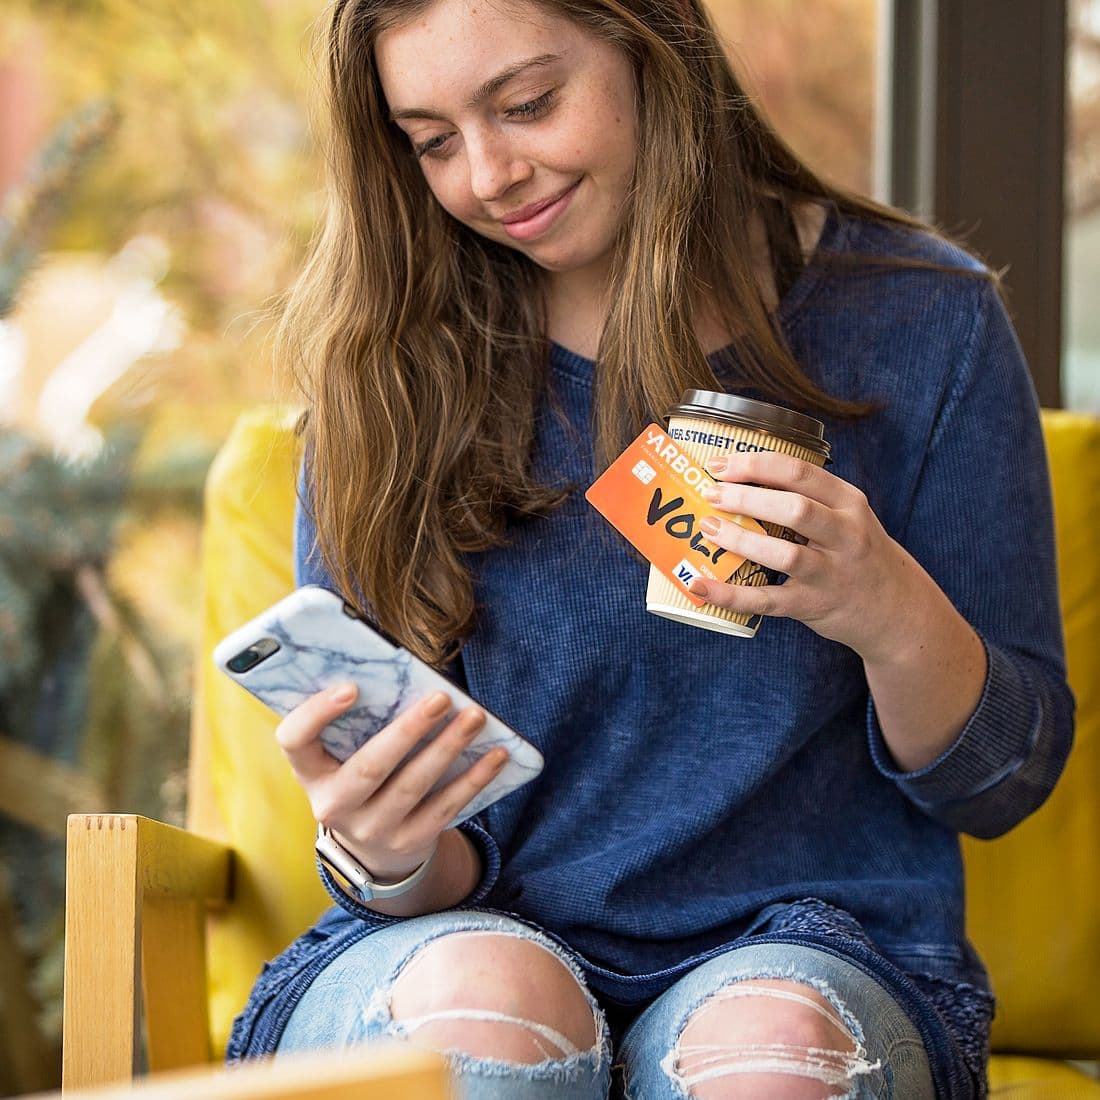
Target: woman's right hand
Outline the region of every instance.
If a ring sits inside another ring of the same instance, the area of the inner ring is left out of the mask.
[[[331,829],[340,843],[380,882],[397,881],[407,876],[435,852],[440,837],[451,820],[497,775],[509,757],[506,750],[496,747],[440,790],[428,796],[429,790],[484,726],[484,713],[474,705],[459,711],[432,742],[399,768],[407,753],[438,723],[452,705],[449,696],[440,691],[406,709],[342,763],[329,754],[319,740],[321,732],[353,704],[357,689],[351,683],[317,693],[286,715],[277,728],[276,737],[299,783],[307,793],[315,820]]]

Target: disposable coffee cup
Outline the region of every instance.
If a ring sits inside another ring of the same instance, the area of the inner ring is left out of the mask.
[[[702,469],[710,459],[760,451],[788,454],[822,467],[829,460],[830,448],[824,437],[824,424],[813,418],[768,403],[712,391],[688,390],[667,416],[669,438]],[[708,604],[698,607],[660,571],[651,567],[646,596],[646,611],[690,625],[742,637],[755,637],[761,616],[736,613]],[[779,575],[747,559],[726,583],[755,586],[779,581]],[[799,537],[782,525],[759,521],[768,534],[796,542]]]

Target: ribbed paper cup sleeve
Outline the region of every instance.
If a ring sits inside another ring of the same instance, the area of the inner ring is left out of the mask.
[[[677,432],[676,446],[702,468],[713,457],[726,457],[742,442],[745,450],[762,450],[791,455],[820,467],[825,465],[825,455],[775,434],[751,429],[717,419],[674,416],[669,419],[670,432]],[[700,628],[745,637],[754,637],[762,616],[735,613],[707,604],[697,607],[662,573],[651,566],[646,595],[646,610],[654,614]],[[757,586],[769,583],[769,572],[755,563],[746,560],[728,583]],[[785,526],[760,521],[768,534],[790,540],[795,537]],[[693,440],[718,434],[734,446],[709,444]]]

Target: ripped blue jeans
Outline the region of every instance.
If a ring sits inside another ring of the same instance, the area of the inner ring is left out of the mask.
[[[739,947],[699,965],[649,1004],[626,1028],[614,1050],[606,1014],[588,988],[579,962],[541,931],[511,918],[468,909],[426,915],[392,924],[355,943],[317,976],[293,1011],[278,1046],[279,1052],[345,1046],[377,1038],[414,1039],[416,1030],[435,1019],[493,1020],[524,1030],[547,1056],[541,1062],[521,1063],[445,1050],[462,1100],[605,1100],[611,1095],[613,1061],[619,1074],[614,1089],[626,1100],[681,1100],[697,1095],[693,1086],[748,1073],[820,1082],[820,1090],[807,1095],[865,1100],[935,1100],[930,1071],[918,1031],[886,990],[854,965],[810,947],[771,943]],[[424,1016],[395,1019],[390,1008],[392,986],[420,949],[439,937],[461,932],[488,932],[519,937],[540,944],[564,964],[580,984],[594,1017],[596,1042],[590,1050],[578,1050],[567,1037],[538,1019],[458,1006]],[[680,1040],[691,1018],[705,1003],[741,995],[799,1001],[844,1027],[851,1039],[852,1052],[745,1041],[732,1034],[727,1042],[686,1045]],[[738,984],[754,979],[785,979],[813,987],[835,1011],[835,1017],[817,1002],[788,990]]]

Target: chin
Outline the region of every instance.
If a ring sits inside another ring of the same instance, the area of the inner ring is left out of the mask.
[[[589,248],[572,248],[564,242],[560,243],[548,242],[540,249],[539,242],[533,242],[531,246],[523,250],[529,259],[544,269],[558,273],[577,271],[599,262],[606,253]]]

